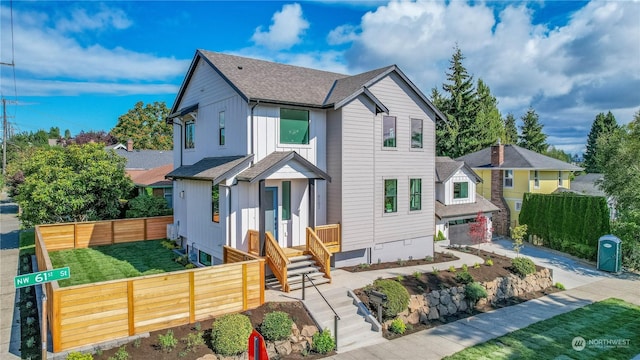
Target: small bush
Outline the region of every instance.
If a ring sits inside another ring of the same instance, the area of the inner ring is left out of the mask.
[[[474,282],[474,280],[471,274],[467,271],[463,271],[458,273],[455,275],[455,280],[459,283],[464,284],[468,284]]]
[[[134,348],[139,348],[141,345],[141,340],[142,339],[139,338],[135,339],[135,340],[133,344]]]
[[[89,353],[73,352],[72,352],[67,355],[66,360],[93,360],[93,355]]]
[[[107,360],[126,360],[130,359],[130,356],[126,350],[126,348],[127,347],[123,346],[118,349],[118,350],[113,356],[109,357],[109,359]]]
[[[374,281],[373,285],[374,289],[387,295],[387,302],[382,305],[384,318],[394,318],[399,313],[407,309],[410,296],[406,288],[398,282],[390,279],[379,279]]]
[[[406,325],[401,318],[396,318],[390,323],[389,327],[389,331],[390,331],[397,334],[404,334],[406,330]]]
[[[511,260],[512,265],[512,270],[517,274],[524,277],[524,276],[535,273],[536,269],[535,265],[531,259],[523,257],[518,257]]]
[[[463,264],[461,268],[463,272],[468,272],[468,266],[465,264]]]
[[[420,278],[422,275],[423,274],[419,271],[415,271],[413,274],[413,275],[416,279],[420,279]]]
[[[480,263],[476,263],[478,262],[474,263],[473,268],[477,269],[480,268]]]
[[[478,303],[476,302],[482,298],[486,298],[488,294],[486,290],[480,283],[476,282],[472,282],[465,286],[465,297],[473,304]]]
[[[439,269],[435,267],[432,267],[433,271],[432,269],[432,273],[437,275],[439,273]]]
[[[361,270],[369,269],[370,268],[370,264],[366,263],[362,263],[358,265],[358,268]]]
[[[565,290],[566,289],[565,287],[562,283],[558,282],[557,281],[554,285],[557,289],[561,290]]]
[[[280,311],[275,311],[266,314],[259,330],[266,340],[275,341],[283,340],[289,337],[291,333],[293,321],[287,313]]]
[[[441,230],[438,230],[438,231],[435,241],[441,241],[446,240],[446,238]]]
[[[493,264],[494,264],[492,259],[489,259],[485,262],[487,266],[493,266]]]
[[[312,347],[313,351],[321,354],[325,354],[335,349],[335,342],[328,329],[326,329],[321,332],[315,333],[312,338]]]
[[[185,337],[181,340],[186,346],[186,347],[185,351],[189,352],[190,351],[196,351],[196,347],[200,345],[204,345],[205,343],[202,332],[199,332],[195,333],[190,333]]]
[[[456,272],[456,269],[452,264],[448,269],[449,272],[454,273]]]
[[[435,259],[431,256],[425,256],[424,260],[427,262],[431,262]]]
[[[253,329],[250,319],[246,315],[240,314],[227,314],[215,320],[212,326],[211,339],[212,349],[218,354],[226,356],[236,355],[248,350],[248,339]]]
[[[158,343],[162,351],[170,352],[177,346],[178,340],[174,335],[172,330],[168,330],[166,334],[165,335],[161,334],[158,335]]]

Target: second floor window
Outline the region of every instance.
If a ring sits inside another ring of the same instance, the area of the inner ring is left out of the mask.
[[[306,110],[288,109],[280,108],[280,144],[309,144],[309,112]]]
[[[383,116],[383,147],[396,147],[396,117],[392,116]]]
[[[397,212],[397,180],[393,179],[389,180],[384,180],[385,194],[385,204],[384,213],[390,213]]]
[[[411,148],[423,148],[423,119],[411,119]]]
[[[191,149],[195,148],[195,123],[192,121],[185,123],[184,129],[185,127],[185,131],[184,148],[187,149]]]
[[[219,208],[220,210],[219,201],[219,185],[213,185],[211,194],[212,221],[216,223],[219,223]]]
[[[225,121],[225,111],[220,111],[219,114],[219,145],[221,145],[221,146],[225,145],[225,126],[226,128]]]
[[[513,170],[504,170],[504,179],[503,186],[506,188],[512,188],[513,186]]]
[[[562,171],[558,171],[558,185],[559,187],[563,187],[563,182]]]
[[[454,185],[454,199],[464,199],[468,198],[468,182],[455,182]]]
[[[410,179],[410,211],[421,210],[421,179]]]
[[[534,172],[534,188],[539,188],[540,184],[539,172],[540,171],[536,170]]]

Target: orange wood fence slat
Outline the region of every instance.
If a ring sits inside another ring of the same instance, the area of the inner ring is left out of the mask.
[[[53,351],[59,352],[142,333],[200,321],[228,313],[242,311],[257,307],[264,303],[264,285],[265,261],[250,254],[229,248],[225,250],[225,255],[232,263],[154,275],[60,288],[56,281],[45,284],[48,299],[49,325],[53,340]],[[58,250],[76,247],[83,248],[91,246],[142,240],[133,238],[139,234],[145,235],[144,240],[166,237],[166,224],[172,223],[173,217],[167,217],[70,224],[41,225],[36,228],[36,254],[39,270],[52,269],[48,253],[49,243]]]

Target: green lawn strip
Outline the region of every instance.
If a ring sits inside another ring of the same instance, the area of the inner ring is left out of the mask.
[[[178,255],[161,246],[161,241],[143,241],[137,242],[118,244],[85,249],[79,249],[56,251],[49,254],[54,268],[69,266],[72,278],[58,281],[61,287],[69,286],[155,274],[180,270],[184,270],[183,266],[172,260]]]
[[[31,229],[21,230],[19,234],[19,251],[20,255],[35,255],[35,232],[33,228]]]
[[[640,353],[640,307],[620,300],[612,298],[577,309],[531,325],[503,336],[463,350],[446,358],[450,360],[461,359],[563,359],[628,359]],[[588,341],[600,339],[621,340],[629,339],[630,343],[626,346],[616,347],[600,347],[593,344],[589,346]],[[574,350],[572,346],[572,339],[578,335],[587,341],[587,347],[581,351]]]

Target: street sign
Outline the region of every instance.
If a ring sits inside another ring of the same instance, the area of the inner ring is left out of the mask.
[[[29,286],[45,283],[57,280],[66,279],[70,278],[70,270],[68,266],[64,268],[59,268],[51,270],[21,275],[14,277],[14,282],[15,288],[19,288]]]

